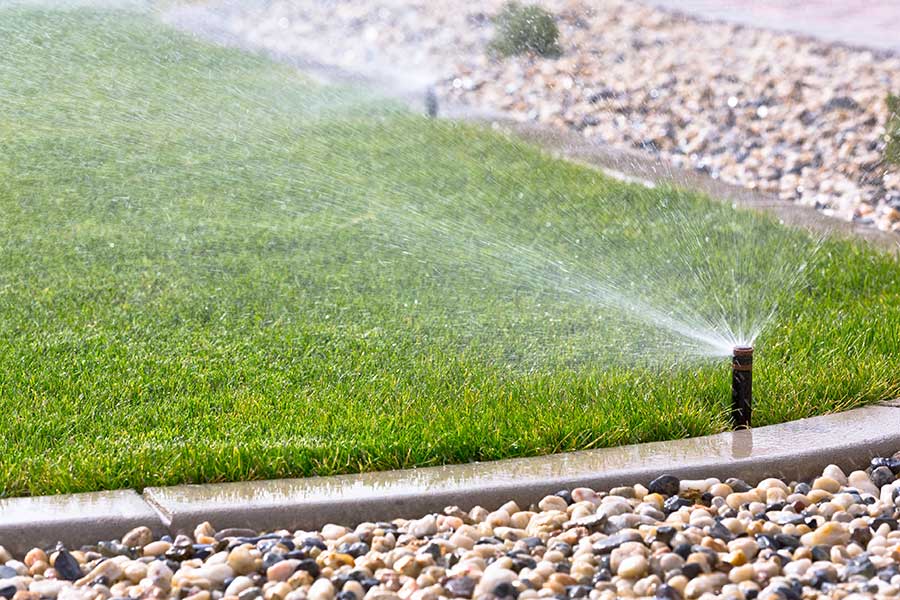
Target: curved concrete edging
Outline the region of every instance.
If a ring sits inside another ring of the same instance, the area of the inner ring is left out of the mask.
[[[34,546],[50,546],[58,540],[73,546],[120,537],[133,526],[148,525],[157,533],[189,532],[197,523],[208,520],[218,528],[243,527],[259,530],[278,528],[314,529],[330,522],[350,524],[403,517],[411,518],[442,510],[446,505],[496,507],[511,499],[526,506],[555,491],[583,486],[603,490],[619,485],[647,482],[660,474],[669,473],[684,479],[739,477],[753,483],[770,476],[796,480],[815,478],[827,464],[835,463],[848,470],[865,468],[872,457],[890,455],[900,448],[900,400],[848,411],[749,430],[694,438],[535,457],[417,469],[312,478],[146,488],[141,496],[132,490],[31,498],[0,499],[0,544],[18,554]]]

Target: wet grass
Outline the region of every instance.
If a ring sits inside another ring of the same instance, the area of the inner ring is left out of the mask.
[[[430,121],[346,90],[319,87],[283,67],[247,55],[195,43],[139,14],[90,11],[0,10],[0,495],[39,494],[124,487],[340,473],[520,456],[713,433],[727,428],[728,361],[628,360],[657,341],[631,312],[613,329],[597,324],[597,306],[558,292],[538,258],[517,274],[484,240],[503,239],[536,252],[555,251],[576,263],[614,252],[622,269],[640,272],[661,256],[684,254],[673,210],[714,240],[691,255],[728,279],[729,248],[715,236],[752,228],[760,241],[747,254],[763,263],[780,251],[802,260],[815,243],[776,224],[679,190],[648,190],[610,180],[479,128]],[[825,242],[804,281],[783,291],[782,308],[761,338],[756,361],[756,426],[834,411],[894,396],[900,392],[900,264],[853,242]],[[673,267],[652,270],[657,287],[687,295],[700,307],[713,302],[690,285],[687,271]],[[566,245],[575,231],[581,254]]]

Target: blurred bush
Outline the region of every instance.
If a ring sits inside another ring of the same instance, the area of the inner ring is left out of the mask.
[[[494,19],[496,30],[495,36],[490,45],[490,49],[497,55],[505,57],[527,53],[532,53],[542,56],[552,57],[559,56],[561,50],[558,42],[559,31],[552,13],[536,5],[522,5],[515,1],[508,1]]]

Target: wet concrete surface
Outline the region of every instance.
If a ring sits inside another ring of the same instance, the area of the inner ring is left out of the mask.
[[[411,519],[455,504],[466,510],[477,504],[493,508],[512,498],[524,506],[558,490],[584,486],[602,490],[623,484],[645,483],[665,472],[682,478],[739,477],[751,483],[771,476],[797,480],[811,478],[832,462],[849,469],[865,468],[873,456],[890,455],[900,448],[900,410],[890,406],[873,406],[844,413],[794,421],[785,424],[702,437],[529,458],[353,475],[209,485],[190,485],[146,489],[143,496],[158,509],[173,532],[186,531],[207,518],[217,527],[246,527],[256,529],[277,526],[312,529],[329,522],[349,524],[402,517]]]
[[[642,0],[648,4],[703,19],[728,22],[755,27],[789,32],[855,47],[869,48],[897,53],[900,49],[900,36],[897,31],[900,26],[900,1],[893,0]]]

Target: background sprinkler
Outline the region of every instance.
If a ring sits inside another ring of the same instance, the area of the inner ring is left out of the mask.
[[[751,427],[752,395],[752,368],[753,348],[748,346],[738,346],[733,349],[732,405],[731,417],[734,429],[746,429]]]
[[[425,110],[427,115],[431,118],[436,118],[438,114],[438,101],[435,89],[431,85],[426,89],[424,98],[425,104]]]

